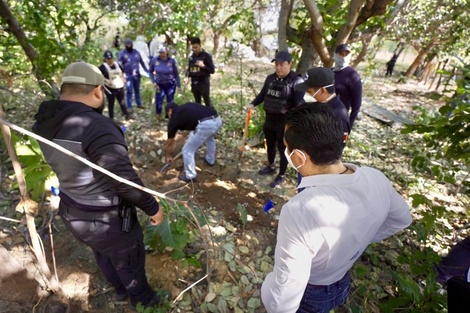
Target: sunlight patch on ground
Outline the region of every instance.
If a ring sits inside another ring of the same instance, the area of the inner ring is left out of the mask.
[[[231,190],[236,189],[236,187],[233,183],[225,181],[217,180],[212,184],[219,187],[221,187],[227,190]]]
[[[62,289],[67,297],[71,299],[80,300],[81,304],[83,310],[87,311],[89,310],[88,295],[90,292],[89,288],[90,284],[90,275],[86,273],[80,272],[76,272],[71,274],[61,281]]]

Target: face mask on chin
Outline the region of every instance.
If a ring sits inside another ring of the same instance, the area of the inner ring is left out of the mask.
[[[298,169],[304,165],[305,165],[306,158],[305,154],[301,150],[295,149],[289,154],[288,152],[288,148],[286,146],[286,148],[284,151],[285,156],[290,166],[296,170],[297,172],[298,170]],[[295,150],[297,150],[302,156],[304,160],[304,163],[296,167],[293,163],[291,157]]]

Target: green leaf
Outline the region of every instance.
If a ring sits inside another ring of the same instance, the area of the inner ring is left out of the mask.
[[[422,291],[420,287],[416,281],[415,281],[409,276],[400,273],[400,274],[393,275],[397,278],[398,285],[400,292],[407,296],[407,297],[413,301],[413,303],[418,304],[422,302],[423,300],[423,296]]]
[[[240,220],[241,220],[243,225],[246,225],[248,217],[248,215],[247,211],[245,207],[239,203],[238,202],[236,209],[239,212],[240,216]]]

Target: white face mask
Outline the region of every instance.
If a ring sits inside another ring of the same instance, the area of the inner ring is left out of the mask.
[[[306,98],[306,102],[312,103],[313,102],[318,102],[318,100],[314,98],[319,91],[320,93],[321,88],[327,88],[333,86],[334,86],[334,84],[330,84],[319,88],[313,95],[311,95],[307,92],[304,97]]]
[[[336,54],[333,57],[333,58],[335,62],[334,70],[340,70],[348,66],[349,66],[351,59],[352,56],[350,52],[347,56],[343,57],[340,56]]]
[[[289,154],[288,151],[287,146],[286,149],[285,148],[284,153],[289,164],[289,165],[297,171],[298,171],[298,169],[304,165],[305,165],[306,157],[304,153],[301,150],[295,149]],[[294,152],[294,150],[297,150],[302,156],[304,160],[304,163],[296,167],[293,163],[291,159],[291,157]]]

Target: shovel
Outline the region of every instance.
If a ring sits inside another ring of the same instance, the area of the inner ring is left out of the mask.
[[[168,170],[171,166],[174,163],[171,161],[169,162],[168,162],[161,168],[160,173],[162,174]],[[181,150],[173,159],[173,161],[179,157],[181,156],[182,152]]]
[[[252,114],[253,110],[249,110],[247,113],[245,124],[245,127],[243,133],[242,143],[239,149],[240,149],[240,152],[243,152],[245,149],[246,141],[248,137],[248,130]]]

